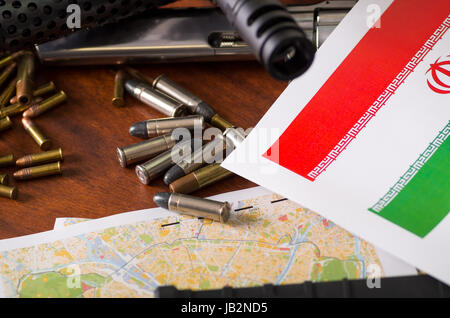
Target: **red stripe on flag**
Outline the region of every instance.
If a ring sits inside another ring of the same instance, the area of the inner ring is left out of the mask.
[[[399,74],[450,14],[450,0],[425,1],[421,0],[395,0],[380,18],[381,28],[371,28],[294,120],[278,140],[263,156],[269,159],[275,161],[282,166],[312,181],[316,178],[309,174],[320,165],[328,166],[333,159],[342,151],[355,136],[346,139],[351,129],[361,120],[368,110]],[[335,155],[329,156],[334,149]],[[368,120],[363,122],[367,124]]]

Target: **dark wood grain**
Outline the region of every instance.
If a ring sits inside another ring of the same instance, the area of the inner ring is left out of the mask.
[[[111,106],[114,76],[109,67],[80,67],[48,68],[40,67],[39,72],[39,85],[51,79],[70,96],[68,103],[36,119],[36,123],[54,143],[54,148],[61,146],[64,152],[63,175],[24,182],[11,182],[19,187],[19,199],[15,201],[0,198],[0,239],[15,237],[52,229],[56,217],[72,217],[97,218],[124,212],[155,207],[152,198],[154,193],[168,190],[160,179],[149,186],[142,185],[137,179],[134,169],[121,168],[116,157],[116,148],[139,141],[128,134],[129,126],[135,122],[151,118],[158,118],[164,116],[127,96],[127,107],[120,109]],[[164,73],[212,105],[225,117],[245,128],[254,126],[287,85],[272,79],[257,62],[226,62],[220,63],[165,64],[137,67],[145,74],[152,77]],[[18,157],[39,151],[38,147],[22,128],[19,117],[14,119],[14,128],[0,134],[0,155],[13,153]],[[236,176],[214,186],[200,191],[195,195],[206,196],[256,186],[250,182]],[[12,169],[0,169],[0,173],[13,173]]]

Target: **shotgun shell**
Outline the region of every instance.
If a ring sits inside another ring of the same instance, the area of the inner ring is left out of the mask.
[[[13,174],[14,178],[18,180],[26,180],[44,177],[54,175],[58,175],[62,174],[61,165],[60,161],[55,163],[52,163],[44,165],[26,168],[18,171]]]
[[[61,91],[56,94],[52,96],[47,99],[40,102],[41,103],[36,103],[25,111],[23,114],[24,117],[34,118],[50,110],[63,103],[67,100],[67,96],[65,92]]]
[[[0,131],[3,131],[8,129],[12,127],[13,124],[9,117],[4,117],[6,118],[0,118]]]
[[[13,62],[15,63],[10,64],[0,75],[0,86],[2,86],[11,75],[17,66],[17,63]]]
[[[125,91],[124,85],[127,74],[124,70],[120,70],[116,73],[115,77],[114,86],[114,95],[112,101],[113,106],[118,107],[122,107],[125,105],[124,96],[124,89]]]
[[[15,164],[19,167],[26,167],[39,165],[63,160],[63,155],[61,147],[60,149],[48,151],[40,153],[28,155],[18,159]]]
[[[17,99],[20,104],[23,105],[30,103],[33,100],[34,84],[35,60],[32,52],[26,51],[21,57],[19,61],[18,67],[17,82],[16,87],[17,95]]]
[[[10,155],[1,156],[0,159],[0,168],[6,167],[15,166],[15,159],[13,154],[8,154]]]
[[[25,117],[23,119],[22,117],[22,122],[25,129],[40,147],[40,149],[46,151],[50,149],[52,145],[51,141],[46,137],[42,133],[36,125],[29,119]]]
[[[6,174],[0,174],[0,184],[3,185],[7,185],[8,181],[8,175]]]
[[[39,87],[33,92],[33,96],[36,97],[40,97],[56,91],[56,86],[54,82],[52,81],[49,82]],[[16,104],[17,102],[17,96],[13,96],[10,101],[11,104]]]
[[[18,191],[16,187],[11,187],[3,185],[0,185],[0,197],[3,197],[8,198],[12,200],[16,200],[17,199]]]

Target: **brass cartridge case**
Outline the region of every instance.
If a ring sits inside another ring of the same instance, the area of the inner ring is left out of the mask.
[[[238,146],[244,141],[246,137],[243,129],[241,128],[237,128],[231,127],[233,128],[227,128],[224,133],[224,135],[227,140],[234,148]]]
[[[12,200],[16,200],[18,195],[18,191],[16,187],[11,187],[4,185],[0,185],[0,197],[3,197],[8,198]]]
[[[227,130],[226,129],[235,127],[235,125],[234,125],[224,118],[219,115],[220,114],[215,114],[211,119],[211,125],[220,129],[223,131]]]
[[[18,103],[6,107],[2,109],[0,109],[0,118],[8,116],[13,116],[18,115],[25,111],[32,106],[37,104],[41,102],[43,98],[39,97],[38,97],[31,103],[27,105],[22,105]]]
[[[131,145],[121,148],[117,148],[117,154],[119,161],[120,165],[124,168],[135,163],[143,162],[171,148],[175,145],[177,141],[173,139],[171,135],[169,134],[158,137]]]
[[[6,174],[0,174],[0,184],[3,185],[7,185],[8,181],[8,175]]]
[[[168,204],[169,210],[196,217],[201,217],[209,219],[222,223],[226,223],[230,217],[231,207],[228,202],[222,202],[206,199],[196,197],[188,195],[173,193],[170,197]]]
[[[10,118],[8,116],[3,118],[0,117],[0,131],[3,131],[8,129],[12,127],[13,124]]]
[[[1,92],[0,99],[0,109],[1,109],[7,106],[9,102],[9,101],[14,94],[16,87],[17,79],[13,79],[8,85],[2,93]]]
[[[54,175],[58,175],[62,174],[61,165],[60,161],[55,163],[52,163],[44,165],[26,168],[23,169],[18,171],[13,174],[14,178],[18,180],[26,180],[44,177]]]
[[[23,119],[22,117],[22,122],[25,129],[35,141],[39,146],[41,150],[47,151],[51,148],[52,144],[51,140],[47,138],[31,120],[25,117]]]
[[[203,116],[197,115],[189,115],[191,116],[179,117],[172,117],[156,119],[148,120],[144,122],[140,122],[133,125],[130,129],[130,135],[143,138],[149,138],[149,137],[171,133],[174,130],[178,128],[185,128],[189,130],[200,129],[201,131],[204,127],[204,120]]]
[[[1,59],[0,60],[0,68],[6,67],[7,66],[13,63],[20,57],[24,54],[24,51],[20,51],[12,54]]]
[[[22,106],[31,102],[33,98],[34,86],[34,82],[35,62],[33,53],[26,51],[21,57],[19,61],[18,67],[17,82],[16,86],[17,96],[17,100]]]
[[[60,149],[48,151],[40,153],[28,155],[18,159],[15,164],[19,167],[26,167],[44,164],[63,160],[63,155],[61,147]]]
[[[50,110],[63,103],[67,100],[67,96],[65,92],[64,91],[60,91],[54,95],[40,102],[41,103],[36,103],[26,110],[23,114],[24,117],[34,118]]]
[[[214,163],[193,172],[175,181],[169,185],[170,191],[177,193],[188,194],[221,181],[224,179],[233,175],[233,173],[226,169],[221,167],[219,163]]]
[[[56,86],[54,82],[52,81],[49,82],[37,88],[33,93],[33,97],[40,97],[45,95],[56,91]],[[16,104],[17,102],[17,96],[15,96],[11,98],[10,103],[12,104]]]
[[[13,73],[17,66],[17,63],[13,62],[15,63],[10,64],[0,75],[0,86],[2,86],[11,75]]]
[[[125,104],[124,97],[124,93],[125,87],[124,87],[127,74],[124,70],[120,70],[116,73],[114,83],[114,95],[112,101],[113,106],[118,107],[123,107]]]
[[[1,156],[0,159],[0,168],[6,167],[15,166],[15,158],[13,154],[8,154],[10,155]]]

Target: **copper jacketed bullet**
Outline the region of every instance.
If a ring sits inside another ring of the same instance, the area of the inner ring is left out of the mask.
[[[0,60],[0,68],[2,68],[9,65],[13,63],[20,57],[24,54],[24,51],[20,51],[15,53],[14,53],[1,59]]]
[[[13,124],[9,117],[3,117],[5,118],[0,118],[0,131],[3,131],[8,129],[12,127]]]
[[[37,88],[33,93],[33,97],[41,97],[48,94],[52,93],[56,91],[56,86],[54,82],[52,81],[49,82]],[[11,105],[12,104],[16,104],[17,102],[17,96],[13,96],[10,100]]]
[[[0,197],[3,197],[8,198],[12,200],[16,200],[18,195],[18,191],[16,187],[11,187],[4,185],[0,185]]]
[[[31,103],[27,105],[22,105],[18,103],[6,107],[2,109],[0,109],[0,118],[7,116],[13,116],[18,115],[22,113],[32,106],[42,102],[42,98],[38,97]]]
[[[47,163],[49,163],[63,160],[63,155],[62,150],[60,147],[59,149],[28,155],[18,159],[15,164],[19,167],[26,167],[40,165]]]
[[[17,66],[17,64],[15,63],[13,63],[7,67],[0,75],[0,86],[2,86],[11,75],[14,71]]]
[[[46,137],[42,133],[36,125],[28,118],[24,117],[23,119],[22,117],[22,122],[25,129],[40,147],[40,149],[46,151],[50,149],[52,145],[51,140]]]
[[[62,174],[61,165],[60,161],[55,163],[52,163],[44,165],[26,168],[18,171],[13,174],[14,178],[18,180],[26,180],[38,178],[45,177],[53,175],[58,175]]]
[[[8,167],[13,166],[15,166],[15,159],[13,154],[8,154],[10,155],[0,156],[0,168]]]
[[[6,174],[0,174],[0,184],[3,185],[7,185],[8,181],[8,175]]]
[[[35,104],[26,110],[23,114],[24,117],[28,117],[33,118],[38,116],[50,110],[63,103],[67,100],[67,96],[64,91],[61,91],[56,94],[40,102]]]
[[[124,96],[124,92],[125,90],[124,85],[127,74],[125,71],[121,70],[116,73],[115,77],[114,86],[114,95],[112,100],[112,104],[117,107],[122,107],[125,105]]]
[[[22,105],[28,104],[33,99],[34,85],[35,60],[32,52],[26,51],[21,57],[19,61],[18,67],[17,82],[16,87],[17,97],[17,101]]]

